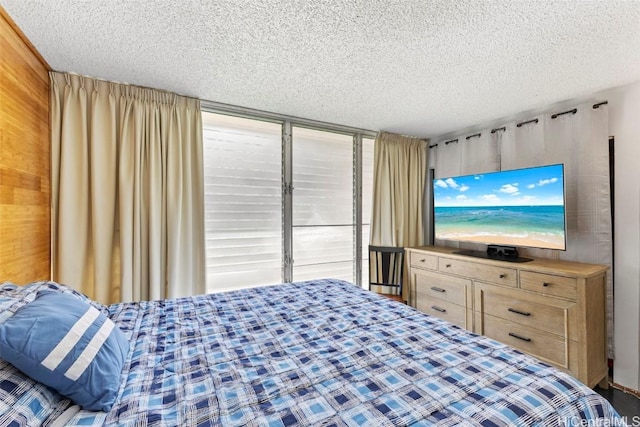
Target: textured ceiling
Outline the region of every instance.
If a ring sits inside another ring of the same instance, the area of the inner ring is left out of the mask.
[[[640,1],[609,1],[403,0],[245,0],[198,1],[153,0],[126,1],[122,0],[0,0],[1,4],[53,68],[110,80],[164,89],[208,100],[361,128],[390,131],[424,137],[439,135],[589,94],[599,90],[640,80]]]

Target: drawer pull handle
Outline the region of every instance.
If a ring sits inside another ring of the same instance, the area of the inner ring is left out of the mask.
[[[502,278],[500,279],[506,278],[506,274],[501,274],[500,273],[499,278]]]
[[[433,286],[432,285],[431,290],[435,290],[434,291],[443,293],[447,291],[446,290],[438,287]]]
[[[508,308],[509,313],[510,312],[524,316],[530,316],[531,314],[530,312],[526,312],[520,311],[516,309],[512,308]]]
[[[451,264],[445,264],[446,269],[447,268],[450,268],[451,266]]]
[[[543,287],[547,287],[551,285],[551,283],[545,282],[543,283]]]
[[[426,259],[421,259],[420,262],[424,263],[425,261],[426,263]]]
[[[517,334],[509,332],[508,335],[517,339],[527,342],[531,342],[531,338],[529,338],[523,337]]]
[[[432,309],[442,313],[445,313],[446,311],[447,310],[437,306],[431,306]]]

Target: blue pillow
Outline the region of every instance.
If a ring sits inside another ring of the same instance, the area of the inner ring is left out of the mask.
[[[52,291],[69,294],[81,301],[93,306],[108,317],[109,313],[108,308],[102,304],[92,300],[85,295],[67,286],[54,282],[46,281],[32,283],[24,286],[19,286],[6,282],[0,285],[0,323],[10,317],[19,309],[23,306],[35,300],[39,293],[47,291]]]
[[[117,397],[122,369],[129,350],[128,340],[117,326],[96,308],[79,300],[72,295],[53,291],[41,291],[34,300],[23,306],[0,325],[0,358],[5,360],[33,379],[53,388],[85,409],[109,411]]]

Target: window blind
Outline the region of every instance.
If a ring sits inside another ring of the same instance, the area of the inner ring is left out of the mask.
[[[294,127],[293,132],[293,250],[293,277],[295,281],[329,277],[354,281],[354,225],[353,216],[354,206],[353,189],[354,181],[353,136],[323,131]]]
[[[207,288],[210,293],[259,285],[282,283],[282,188],[281,179],[282,169],[281,124],[212,113],[203,112],[203,141],[205,193],[205,222],[207,265]]]

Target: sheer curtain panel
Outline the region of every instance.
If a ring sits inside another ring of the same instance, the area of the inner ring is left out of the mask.
[[[70,74],[51,72],[52,190],[52,260],[54,280],[67,284],[104,303],[177,297],[205,292],[202,147],[202,122],[199,101],[165,92],[108,82]]]

